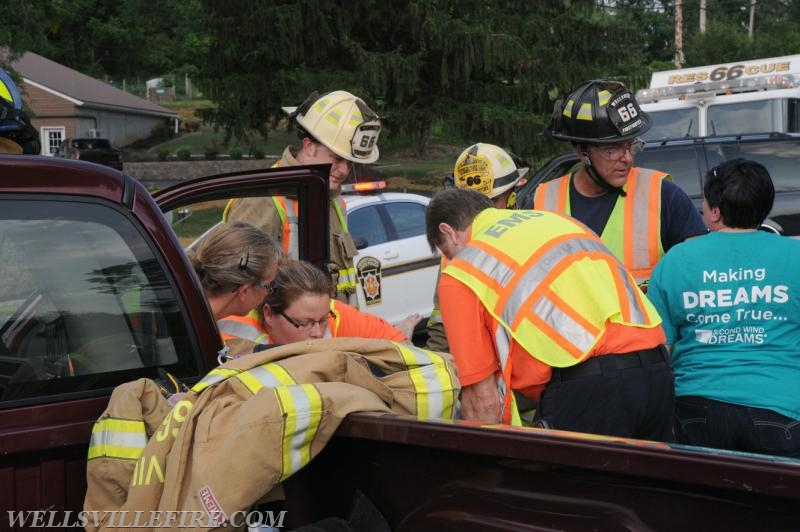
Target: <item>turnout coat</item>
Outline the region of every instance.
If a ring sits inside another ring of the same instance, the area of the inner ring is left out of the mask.
[[[87,471],[88,488],[83,510],[98,511],[99,523],[90,518],[86,528],[89,532],[127,525],[143,526],[151,522],[151,511],[180,511],[185,512],[166,526],[164,516],[156,527],[169,528],[187,527],[192,515],[202,516],[193,526],[206,529],[214,517],[218,523],[243,525],[242,515],[233,524],[230,516],[250,509],[255,503],[280,497],[280,482],[303,467],[320,452],[347,413],[356,412],[389,412],[412,415],[420,419],[454,419],[459,389],[456,371],[451,356],[385,340],[350,338],[334,338],[291,344],[237,358],[215,369],[170,406],[153,381],[142,379],[116,387],[107,408],[93,428]]]

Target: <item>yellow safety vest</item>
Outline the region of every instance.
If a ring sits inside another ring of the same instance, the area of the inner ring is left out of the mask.
[[[543,211],[510,211],[503,209],[486,209],[473,220],[471,240],[447,265],[442,273],[453,277],[466,285],[500,324],[494,339],[502,374],[497,383],[504,411],[504,419],[509,419],[509,408],[515,411],[510,390],[511,373],[508,369],[511,341],[515,341],[532,356],[553,367],[572,366],[586,359],[604,332],[608,322],[646,328],[657,327],[662,322],[655,309],[636,286],[628,272],[593,233],[571,218],[555,213]]]
[[[664,255],[661,237],[661,183],[663,179],[672,179],[666,173],[648,169],[635,167],[630,170],[624,189],[627,196],[619,196],[600,238],[632,274],[639,285],[648,281],[656,264]],[[571,176],[566,175],[552,181],[538,185],[533,203],[535,209],[559,212],[571,215],[569,188]]]

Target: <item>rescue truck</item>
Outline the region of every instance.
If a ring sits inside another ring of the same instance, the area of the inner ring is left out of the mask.
[[[689,137],[777,132],[790,133],[800,131],[800,54],[657,72],[653,72],[649,88],[637,90],[636,98],[642,109],[653,117],[653,126],[643,137],[647,141]]]

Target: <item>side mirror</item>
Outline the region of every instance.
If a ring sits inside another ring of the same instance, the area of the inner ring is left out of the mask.
[[[365,248],[368,247],[368,242],[366,238],[362,237],[355,237],[354,235],[353,239],[356,249],[360,250]]]

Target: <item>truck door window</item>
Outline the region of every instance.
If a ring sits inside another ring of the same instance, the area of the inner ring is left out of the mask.
[[[796,99],[787,99],[787,132],[794,132],[792,133],[800,132],[800,100]]]
[[[162,366],[179,377],[196,377],[198,365],[191,354],[189,330],[177,303],[178,298],[165,272],[141,235],[124,214],[99,203],[16,199],[12,201],[0,201],[0,261],[3,265],[3,275],[0,279],[0,408],[22,401],[36,401],[48,396],[94,393],[140,377],[155,377],[155,366]]]

